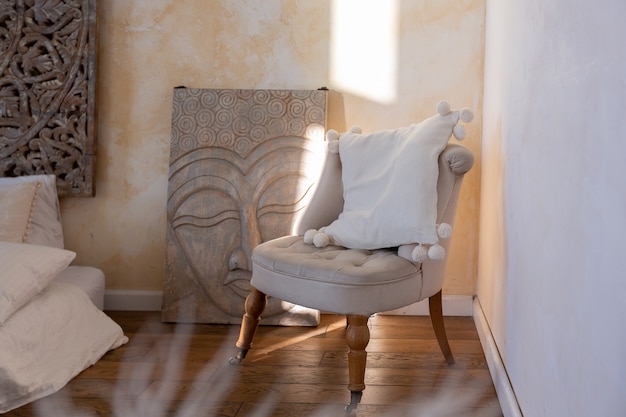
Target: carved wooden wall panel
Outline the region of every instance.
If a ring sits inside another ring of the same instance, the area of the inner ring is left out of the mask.
[[[15,176],[41,174],[56,174],[60,196],[94,196],[94,167],[96,135],[95,96],[96,68],[96,0],[0,0],[0,176]]]
[[[253,248],[261,242],[290,233],[294,217],[310,198],[309,191],[317,177],[323,151],[326,108],[326,91],[310,90],[219,90],[178,88],[174,90],[167,209],[167,245],[162,315],[163,321],[180,321],[210,323],[241,323],[244,301],[250,289],[250,255]],[[264,323],[302,325],[317,325],[320,313],[274,299],[269,302],[264,315]]]

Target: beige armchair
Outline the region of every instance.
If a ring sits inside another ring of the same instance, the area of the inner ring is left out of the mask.
[[[447,363],[452,364],[454,360],[445,331],[442,310],[442,287],[446,264],[446,260],[434,261],[429,259],[421,263],[413,262],[411,255],[414,245],[404,245],[397,248],[378,250],[347,249],[339,246],[331,245],[321,248],[303,242],[303,236],[306,231],[328,225],[341,213],[343,205],[341,173],[341,164],[338,154],[328,152],[325,164],[313,198],[295,228],[293,236],[287,236],[263,243],[254,249],[252,259],[251,291],[245,302],[245,313],[237,343],[238,353],[230,362],[239,364],[251,347],[253,338],[266,304],[266,297],[270,296],[325,312],[347,315],[346,337],[348,348],[350,402],[345,410],[353,411],[360,401],[365,386],[364,382],[367,354],[365,350],[369,340],[368,318],[375,313],[396,309],[428,298],[431,319],[438,342]],[[437,188],[437,222],[453,225],[462,178],[473,166],[473,154],[464,146],[448,144],[440,155]],[[450,243],[449,239],[440,243],[447,250]]]

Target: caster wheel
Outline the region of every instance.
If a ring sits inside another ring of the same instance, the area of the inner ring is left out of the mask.
[[[351,395],[350,402],[345,408],[345,412],[346,416],[355,416],[356,414],[356,409],[358,405],[361,401],[362,395],[362,391],[351,391]]]
[[[245,357],[247,353],[247,349],[246,351],[239,350],[241,351],[238,351],[237,355],[229,358],[229,364],[234,365],[239,365]]]

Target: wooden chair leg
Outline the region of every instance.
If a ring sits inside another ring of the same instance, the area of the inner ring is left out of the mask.
[[[442,308],[442,290],[429,298],[429,307],[431,320],[438,343],[447,363],[450,364],[454,364],[455,362],[448,340],[444,324]]]
[[[253,286],[245,302],[245,313],[243,317],[238,341],[236,343],[236,347],[238,348],[238,352],[236,356],[230,358],[229,362],[232,364],[239,364],[245,357],[252,345],[252,340],[260,322],[261,315],[265,309],[267,301],[266,295],[255,288]]]
[[[351,397],[350,402],[346,407],[347,412],[354,411],[361,400],[362,392],[365,388],[365,383],[364,383],[367,353],[365,349],[369,342],[370,336],[368,325],[367,327],[368,317],[356,315],[347,315],[347,322],[346,338],[349,349],[348,354],[349,380],[348,388],[351,392]]]

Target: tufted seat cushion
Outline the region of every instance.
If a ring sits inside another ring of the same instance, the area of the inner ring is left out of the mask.
[[[262,292],[283,300],[319,310],[341,314],[355,314],[368,316],[374,313],[398,308],[420,300],[422,285],[421,265],[398,256],[396,250],[372,250],[348,249],[332,245],[321,248],[303,243],[303,236],[287,236],[261,244],[254,249],[252,259],[254,273],[251,282],[253,286]]]

